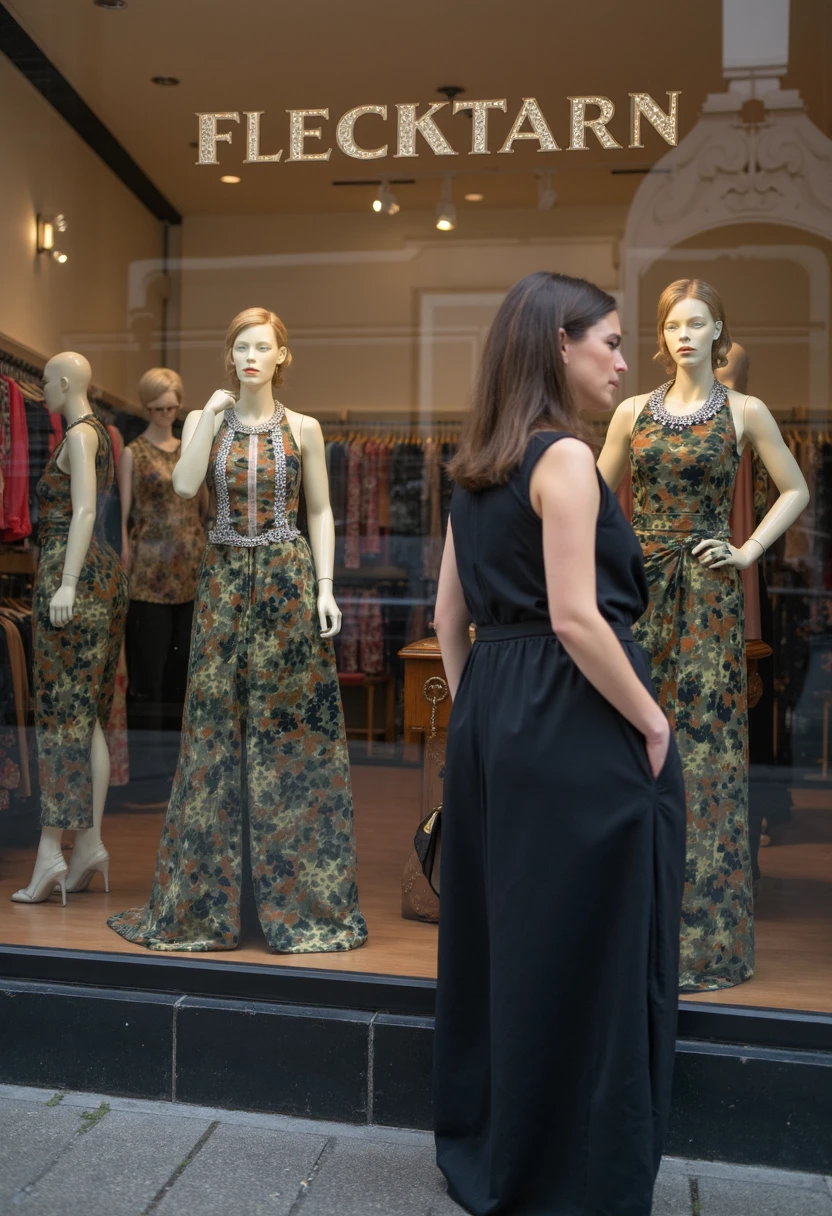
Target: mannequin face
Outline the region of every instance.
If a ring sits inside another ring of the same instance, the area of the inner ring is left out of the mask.
[[[677,366],[692,370],[706,363],[711,366],[713,346],[722,331],[722,323],[715,320],[707,305],[695,298],[685,298],[677,303],[668,315],[663,328],[664,339],[670,354]]]
[[[43,374],[43,389],[45,401],[48,409],[54,413],[61,413],[68,387],[67,377],[62,377],[54,366],[47,364]]]
[[[276,367],[284,362],[288,348],[279,346],[274,330],[270,324],[248,326],[240,332],[235,339],[232,351],[233,362],[241,386],[258,386],[271,383]]]
[[[151,421],[165,425],[173,423],[179,410],[179,403],[176,393],[172,390],[168,390],[147,404],[146,409]]]
[[[594,326],[579,340],[570,340],[564,330],[560,330],[561,351],[570,390],[580,410],[609,410],[616,402],[620,375],[627,371],[627,365],[620,352],[621,339],[620,324],[617,312],[612,312]]]

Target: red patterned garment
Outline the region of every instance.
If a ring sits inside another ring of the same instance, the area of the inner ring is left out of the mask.
[[[28,504],[29,490],[29,456],[28,433],[23,396],[17,384],[9,378],[0,376],[0,417],[3,421],[4,439],[0,456],[0,468],[3,478],[3,527],[0,531],[0,542],[11,543],[21,540],[30,535],[32,530]]]

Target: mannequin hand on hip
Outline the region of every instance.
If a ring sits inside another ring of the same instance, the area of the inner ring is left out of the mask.
[[[236,400],[231,393],[226,390],[216,390],[208,401],[204,409],[216,415],[224,413],[227,410],[236,407]]]
[[[760,557],[760,548],[754,545],[752,553],[748,553],[741,549],[736,548],[726,541],[717,539],[706,539],[697,544],[692,550],[692,554],[699,559],[700,564],[710,569],[718,569],[724,567],[732,567],[742,570],[750,567]]]
[[[327,638],[336,636],[341,631],[342,614],[334,598],[329,581],[325,581],[318,594],[317,605],[322,637]]]
[[[52,625],[59,626],[65,625],[72,619],[76,594],[76,590],[74,586],[65,585],[60,587],[50,601],[49,612]]]

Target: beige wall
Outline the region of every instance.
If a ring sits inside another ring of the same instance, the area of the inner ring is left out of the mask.
[[[144,310],[128,311],[129,266],[136,260],[157,256],[161,248],[161,226],[4,56],[0,55],[0,170],[0,229],[3,239],[3,262],[0,280],[0,332],[46,357],[64,348],[76,349],[90,357],[97,386],[134,401],[137,376],[159,357],[153,346],[161,312],[158,290],[148,293]],[[36,251],[36,213],[65,213],[69,230],[57,239],[70,257],[63,267]]]
[[[182,233],[180,365],[191,407],[199,406],[222,381],[221,344],[229,320],[244,307],[262,303],[278,312],[288,325],[294,362],[282,395],[295,409],[324,415],[347,409],[355,413],[401,414],[427,407],[447,417],[465,410],[470,371],[500,294],[523,275],[542,268],[590,277],[610,289],[616,288],[616,236],[624,222],[620,207],[588,207],[541,213],[536,210],[462,212],[454,234],[437,234],[427,212],[402,212],[399,216],[343,215],[260,217],[187,217]]]

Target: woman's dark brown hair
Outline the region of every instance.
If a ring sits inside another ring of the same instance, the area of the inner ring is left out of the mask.
[[[530,434],[542,429],[561,430],[586,438],[586,429],[570,394],[560,348],[559,329],[563,329],[569,338],[578,342],[586,333],[618,307],[613,297],[588,281],[556,273],[538,272],[526,276],[511,288],[498,311],[487,336],[473,393],[472,408],[456,455],[449,464],[449,476],[466,490],[480,490],[505,482],[524,457]]]

